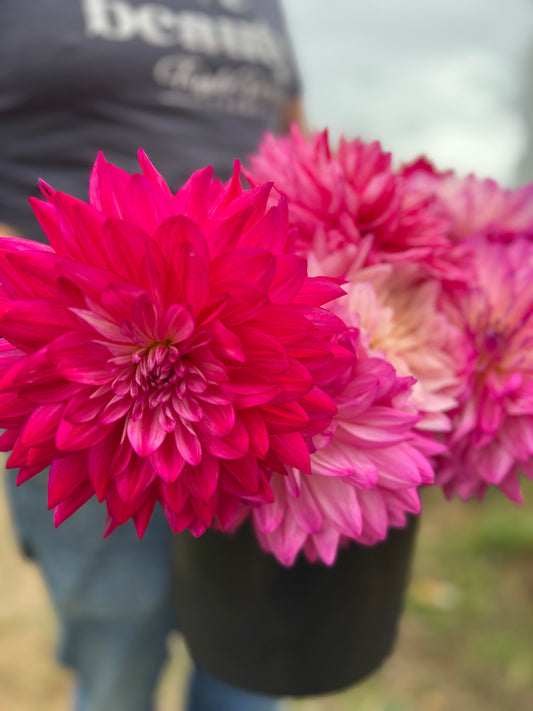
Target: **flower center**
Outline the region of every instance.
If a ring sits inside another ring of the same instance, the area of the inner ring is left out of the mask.
[[[183,377],[185,371],[178,348],[172,344],[155,344],[147,350],[137,352],[132,359],[137,363],[134,381],[141,391],[164,390],[175,383],[179,376]]]
[[[487,354],[498,360],[501,360],[501,354],[505,341],[505,336],[500,332],[489,329],[484,335],[484,349]]]
[[[177,411],[188,419],[196,420],[199,416],[199,406],[196,397],[205,391],[208,384],[205,378],[199,370],[181,354],[177,345],[173,343],[156,343],[148,348],[138,350],[132,357],[133,364],[136,364],[133,376],[130,380],[129,394],[137,401],[134,410],[136,419],[145,405],[152,409],[160,405],[168,404],[173,411]]]
[[[508,334],[503,330],[489,326],[480,332],[477,338],[477,349],[478,353],[477,362],[477,372],[484,372],[492,367],[499,368],[504,358],[508,341]]]

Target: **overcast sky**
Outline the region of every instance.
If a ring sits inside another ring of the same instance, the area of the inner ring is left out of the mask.
[[[533,0],[372,0],[366,3],[355,0],[285,0],[284,4],[303,80],[307,114],[312,127],[321,128],[327,125],[335,139],[341,132],[351,138],[360,135],[367,139],[377,139],[400,160],[411,160],[424,151],[442,168],[452,167],[462,173],[472,171],[510,183],[525,143],[525,132],[520,110],[520,97],[525,76],[524,65],[526,54],[533,49]]]

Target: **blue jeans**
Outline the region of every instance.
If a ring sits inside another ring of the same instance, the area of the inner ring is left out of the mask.
[[[157,509],[142,541],[138,539],[131,522],[115,530],[109,538],[103,540],[106,514],[105,506],[92,500],[58,528],[54,530],[51,512],[47,510],[47,476],[44,472],[18,488],[15,484],[15,472],[7,471],[7,480],[15,526],[22,546],[41,568],[60,624],[59,660],[77,672],[78,680],[76,711],[150,711],[160,671],[167,657],[167,638],[175,623],[171,597],[170,530],[161,512]],[[187,711],[278,711],[281,703],[275,698],[251,693],[226,684],[196,668],[190,681]]]

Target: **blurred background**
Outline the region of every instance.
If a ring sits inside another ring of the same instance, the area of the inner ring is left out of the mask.
[[[408,161],[425,152],[441,168],[453,168],[462,174],[472,171],[512,185],[533,179],[529,123],[533,77],[533,4],[527,0],[375,0],[371,3],[343,0],[320,3],[307,0],[286,0],[285,6],[304,85],[305,108],[311,128],[329,127],[333,142],[342,132],[348,138],[379,139],[398,161]],[[427,490],[407,604],[394,654],[375,676],[351,690],[333,696],[291,702],[292,711],[526,711],[533,709],[533,482],[524,481],[524,506],[516,507],[495,491],[482,503],[445,502],[440,491]],[[53,660],[56,629],[44,588],[34,567],[18,557],[4,498],[0,496],[0,709],[11,711],[69,711],[73,683],[68,673],[57,669]],[[157,711],[180,711],[183,680],[190,663],[180,638],[170,639],[171,658],[162,680]]]
[[[329,127],[332,139],[343,133],[348,137],[360,136],[367,140],[379,139],[398,161],[410,160],[425,152],[442,168],[454,168],[461,173],[473,172],[512,184],[528,140],[525,119],[524,94],[529,96],[533,70],[530,55],[533,49],[533,3],[529,0],[377,0],[365,3],[354,0],[329,0],[323,3],[304,0],[285,0],[284,4],[304,84],[306,112],[312,128]]]

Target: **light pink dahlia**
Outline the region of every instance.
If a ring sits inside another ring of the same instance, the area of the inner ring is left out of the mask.
[[[511,243],[493,242],[489,237],[477,236],[469,241],[474,256],[475,276],[473,283],[449,291],[449,314],[466,336],[470,353],[470,365],[457,408],[451,413],[453,428],[448,437],[448,453],[442,455],[436,467],[438,479],[448,497],[455,493],[464,499],[474,496],[481,498],[489,485],[495,485],[514,501],[521,501],[518,476],[521,471],[533,479],[532,457],[533,453],[533,243],[524,237],[517,237]]]
[[[406,524],[407,514],[421,511],[417,487],[433,482],[433,469],[422,451],[426,447],[413,429],[419,419],[410,402],[410,392],[413,379],[398,377],[392,366],[383,359],[370,356],[361,332],[354,328],[341,337],[343,345],[353,351],[355,359],[349,371],[328,385],[327,391],[338,405],[338,412],[329,433],[313,437],[314,451],[311,456],[311,475],[292,467],[286,477],[276,473],[270,479],[275,501],[252,507],[253,522],[257,536],[263,548],[271,552],[285,565],[291,565],[301,550],[312,561],[319,559],[328,564],[333,564],[339,546],[348,539],[370,546],[385,538],[389,527],[401,527]]]
[[[457,406],[457,397],[461,384],[461,374],[466,366],[464,340],[460,331],[450,320],[441,307],[442,285],[438,279],[426,277],[416,264],[379,264],[350,273],[351,281],[345,287],[348,294],[332,304],[331,310],[342,315],[348,325],[360,325],[368,337],[368,344],[372,353],[384,358],[393,365],[399,376],[412,376],[417,379],[413,386],[412,401],[422,417],[416,426],[417,430],[432,433],[450,431],[451,423],[447,413]]]
[[[271,185],[243,191],[237,165],[233,178],[223,187],[208,169],[196,173],[174,196],[142,152],[138,155],[143,174],[128,174],[99,157],[91,175],[89,204],[41,185],[47,202],[33,201],[34,210],[50,242],[50,247],[12,238],[0,243],[0,327],[5,339],[0,342],[0,426],[8,429],[2,438],[3,450],[13,449],[8,466],[20,467],[19,484],[51,464],[48,499],[58,525],[94,494],[108,505],[111,529],[132,517],[141,536],[158,501],[175,532],[188,528],[198,536],[214,521],[223,528],[229,527],[238,501],[261,502],[273,500],[267,472],[289,466],[310,471],[307,439],[327,427],[336,411],[334,400],[321,388],[347,368],[351,355],[331,340],[344,326],[338,318],[319,306],[340,294],[339,288],[325,279],[308,278],[304,260],[286,251],[289,236],[286,203],[268,207]]]
[[[341,139],[337,151],[331,149],[326,130],[306,140],[294,126],[290,136],[266,136],[256,155],[252,157],[247,177],[253,185],[268,180],[274,181],[276,188],[288,197],[290,223],[298,228],[296,250],[305,254],[309,250],[315,250],[329,276],[344,276],[350,268],[378,262],[416,260],[430,264],[449,243],[446,236],[447,222],[433,210],[433,197],[409,189],[408,181],[392,170],[390,154],[384,152],[378,142],[366,143],[358,139],[351,141]]]

